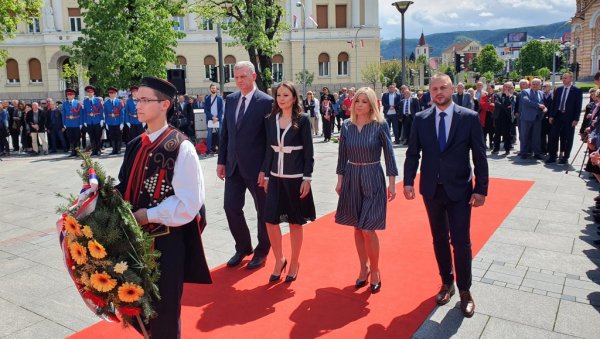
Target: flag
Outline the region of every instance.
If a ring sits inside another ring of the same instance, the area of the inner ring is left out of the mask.
[[[364,41],[362,38],[360,41],[361,48],[364,48]]]
[[[293,15],[293,29],[297,29],[299,28],[298,23],[297,16],[295,15]]]
[[[351,44],[351,48],[354,49],[354,42],[350,40],[348,40],[347,43]]]
[[[312,16],[309,16],[308,19],[310,19],[310,21],[315,25],[313,26],[318,27],[318,24],[317,23]]]

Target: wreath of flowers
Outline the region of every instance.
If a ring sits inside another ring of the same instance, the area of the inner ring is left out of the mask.
[[[64,197],[69,201],[68,205],[58,207],[58,211],[61,215],[57,223],[57,229],[66,267],[86,305],[96,314],[103,319],[118,322],[122,319],[124,324],[136,322],[143,327],[142,318],[146,321],[155,315],[151,302],[160,298],[156,284],[160,275],[157,260],[160,254],[153,247],[153,239],[146,234],[137,223],[130,209],[131,207],[114,188],[114,179],[106,176],[101,166],[86,154],[80,153],[83,162],[78,173],[83,178],[84,184],[79,196]]]

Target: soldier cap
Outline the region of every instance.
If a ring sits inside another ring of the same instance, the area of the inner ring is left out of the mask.
[[[110,86],[109,88],[108,86],[107,92],[109,93],[114,92],[112,93],[117,93],[118,91],[116,87],[112,86]]]
[[[96,90],[95,87],[91,85],[89,85],[85,87],[85,92],[94,92],[95,94]]]
[[[65,94],[67,95],[71,94],[75,95],[77,93],[74,89],[70,88],[68,88],[65,90]]]

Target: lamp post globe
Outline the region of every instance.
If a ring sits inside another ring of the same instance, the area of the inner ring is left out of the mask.
[[[402,36],[401,40],[402,44],[401,50],[402,50],[402,75],[401,81],[404,85],[406,81],[406,71],[405,58],[406,60],[405,51],[405,36],[404,19],[404,15],[410,5],[414,3],[413,1],[398,1],[391,4],[401,13],[401,20],[402,30],[401,28]]]

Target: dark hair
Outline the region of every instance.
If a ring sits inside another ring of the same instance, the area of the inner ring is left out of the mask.
[[[600,80],[600,71],[598,71],[594,76],[594,80]]]
[[[278,85],[273,92],[273,95],[275,99],[273,103],[272,112],[268,116],[274,115],[281,112],[281,108],[279,106],[277,102],[277,94],[278,90],[282,87],[289,89],[292,94],[293,98],[295,99],[295,103],[292,107],[292,127],[297,128],[299,127],[298,122],[302,116],[301,112],[302,110],[298,96],[297,90],[293,82],[289,81],[284,81]]]

